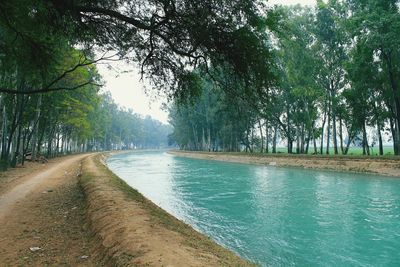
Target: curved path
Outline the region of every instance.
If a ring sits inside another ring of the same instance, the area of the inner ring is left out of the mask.
[[[88,155],[79,155],[66,158],[61,161],[56,163],[49,166],[43,171],[35,175],[29,177],[25,177],[25,181],[19,184],[7,192],[0,196],[0,219],[6,215],[6,213],[12,211],[12,206],[18,202],[22,200],[30,193],[40,187],[46,186],[46,183],[55,177],[64,175],[66,170],[72,165],[75,165],[80,162],[84,158]]]
[[[80,170],[81,161],[88,155],[75,155],[56,159],[44,165],[32,169],[32,174],[28,169],[22,170],[27,173],[9,183],[4,178],[0,198],[0,261],[3,266],[19,266],[23,265],[48,266],[62,265],[75,266],[93,266],[91,255],[91,246],[85,224],[83,194],[77,182],[77,174]],[[7,178],[7,171],[2,177]],[[17,169],[10,172],[23,171]]]
[[[208,266],[253,266],[234,254],[165,212],[124,183],[101,163],[101,158],[88,155],[75,155],[54,160],[43,166],[34,164],[28,167],[11,170],[0,178],[0,266]],[[78,182],[77,174],[81,171],[82,175]]]

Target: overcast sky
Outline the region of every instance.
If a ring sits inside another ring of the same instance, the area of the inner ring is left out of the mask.
[[[166,101],[161,98],[154,100],[154,97],[150,97],[144,92],[145,81],[140,81],[140,77],[137,73],[137,69],[124,63],[115,64],[119,72],[131,70],[131,72],[122,74],[107,68],[103,65],[98,66],[101,75],[106,83],[104,90],[110,91],[115,101],[120,105],[128,108],[132,108],[135,112],[144,115],[149,115],[156,119],[160,120],[162,122],[167,123],[168,119],[168,115],[165,111],[161,110],[161,104]],[[293,4],[314,5],[316,0],[270,0],[269,3],[273,5],[274,4],[295,5]]]

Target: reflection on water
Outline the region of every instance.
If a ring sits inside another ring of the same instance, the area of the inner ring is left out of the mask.
[[[400,260],[400,179],[364,175],[290,169],[227,163],[174,157],[165,153],[149,152],[116,155],[110,158],[107,163],[113,171],[128,183],[165,210],[227,247],[232,249],[244,257],[265,266],[333,266],[399,266]]]

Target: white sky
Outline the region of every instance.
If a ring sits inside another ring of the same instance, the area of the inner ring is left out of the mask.
[[[108,68],[104,65],[98,65],[98,69],[105,82],[103,90],[110,91],[113,98],[120,106],[133,109],[134,112],[144,116],[149,115],[158,120],[166,124],[168,120],[168,115],[165,111],[161,110],[161,104],[166,101],[160,97],[159,98],[151,97],[145,93],[145,87],[152,89],[145,80],[140,81],[140,76],[138,73],[138,69],[134,66],[122,62],[120,63],[111,63],[112,67],[117,66],[118,71]]]
[[[168,115],[166,111],[161,110],[161,104],[167,100],[161,98],[155,99],[146,95],[144,87],[146,83],[140,80],[140,75],[138,75],[138,70],[132,66],[125,63],[118,63],[116,64],[112,63],[113,67],[118,68],[119,72],[130,71],[129,73],[119,73],[109,69],[103,65],[98,65],[98,69],[106,84],[103,90],[110,91],[115,101],[121,106],[133,109],[134,111],[144,116],[149,115],[158,120],[166,124],[168,120]],[[310,5],[314,5],[317,0],[269,0],[268,3],[272,5],[276,4],[291,5],[297,4]]]

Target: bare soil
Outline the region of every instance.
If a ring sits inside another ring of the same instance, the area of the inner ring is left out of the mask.
[[[81,183],[87,196],[89,224],[94,233],[98,252],[102,252],[102,262],[114,266],[252,266],[254,265],[243,260],[234,254],[170,215],[155,205],[129,186],[100,163],[104,160],[98,157],[89,157],[83,163]]]
[[[91,256],[92,246],[85,222],[85,216],[84,195],[77,182],[77,174],[80,169],[80,161],[88,155],[79,155],[56,159],[42,165],[32,163],[24,168],[13,169],[2,174],[3,178],[1,182],[2,193],[0,197],[0,261],[2,266],[95,266]]]
[[[43,164],[28,162],[25,166],[0,173],[0,266],[186,266],[251,266],[252,264],[240,258],[236,255],[167,213],[148,200],[121,180],[104,166],[104,158],[99,155],[77,155],[55,159]],[[181,156],[196,158],[287,167],[295,167],[341,171],[364,172],[390,176],[400,176],[400,159],[372,159],[323,157],[257,156],[223,153],[197,153],[176,151],[171,153]]]
[[[45,164],[30,162],[25,162],[24,166],[17,166],[16,168],[12,168],[4,172],[0,172],[0,195],[16,185],[21,183],[25,180],[30,178],[31,176],[36,174],[44,170],[58,161],[56,160],[52,160]]]
[[[265,155],[258,154],[228,153],[199,152],[177,151],[170,151],[169,153],[179,156],[192,158],[212,160],[241,163],[267,165],[279,167],[297,167],[307,169],[315,169],[335,171],[339,171],[376,174],[394,177],[400,177],[400,158],[379,158],[373,157],[369,158],[365,157],[343,157],[323,156],[279,155],[263,154]]]
[[[130,187],[105,167],[102,156],[98,155],[77,155],[52,160],[45,164],[29,163],[24,167],[1,173],[0,186],[0,266],[254,266],[230,251],[220,246],[207,237],[197,232],[190,227],[167,213]]]

